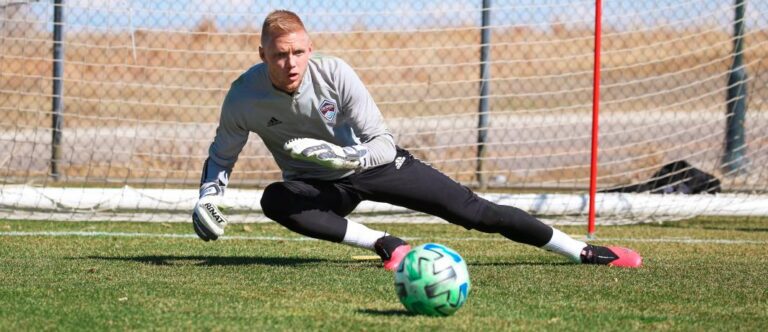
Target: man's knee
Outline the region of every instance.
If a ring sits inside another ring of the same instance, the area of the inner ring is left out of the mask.
[[[314,238],[336,242],[341,242],[345,234],[346,226],[346,220],[330,211],[317,207],[315,200],[310,198],[314,196],[314,189],[299,182],[277,182],[269,185],[264,189],[261,200],[262,211],[265,216],[294,232]]]
[[[497,233],[503,229],[509,218],[504,212],[502,206],[488,202],[489,203],[484,204],[479,220],[473,225],[475,229],[485,232]]]
[[[491,203],[487,203],[481,215],[481,219],[477,224],[478,228],[487,228],[497,232],[500,230],[516,230],[531,222],[535,222],[533,217],[524,211],[515,207]]]
[[[260,202],[263,214],[267,217],[273,220],[281,220],[285,218],[288,212],[285,208],[292,194],[290,190],[286,187],[284,182],[276,182],[268,185],[264,190]]]

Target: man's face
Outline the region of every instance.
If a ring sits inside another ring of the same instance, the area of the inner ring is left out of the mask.
[[[267,66],[270,80],[275,87],[288,93],[292,93],[296,91],[300,85],[306,71],[308,62],[312,52],[312,45],[308,35],[305,31],[298,31],[278,35],[273,37],[267,44],[259,48],[260,57]]]

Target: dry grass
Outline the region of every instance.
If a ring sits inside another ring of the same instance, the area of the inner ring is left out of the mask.
[[[110,128],[122,126],[171,126],[175,123],[217,123],[219,106],[231,81],[258,60],[259,31],[220,31],[209,21],[202,21],[194,31],[174,32],[138,30],[133,33],[72,33],[67,36],[65,75],[65,128]],[[320,34],[313,36],[317,51],[342,57],[356,68],[387,118],[418,122],[421,117],[476,113],[478,101],[479,53],[479,30],[466,29],[404,33],[365,31],[350,33]],[[627,112],[670,108],[695,112],[704,109],[722,110],[726,74],[730,66],[731,36],[720,29],[703,27],[684,29],[658,29],[642,31],[604,31],[603,48],[602,114],[606,117]],[[493,30],[490,107],[493,113],[528,112],[589,113],[592,97],[592,32],[588,29],[567,29],[561,27],[545,32],[519,27]],[[51,101],[51,41],[48,33],[4,31],[1,61],[0,102],[4,115],[0,122],[0,131],[10,132],[49,126]],[[117,144],[135,149],[122,161],[101,158],[87,147],[73,147],[72,158],[61,163],[65,177],[82,180],[169,178],[186,183],[195,183],[208,144],[206,140],[191,140],[196,132],[181,132]],[[403,137],[400,142],[461,181],[474,180],[476,146],[469,144],[440,145],[439,135],[476,126],[473,119],[437,133],[414,135],[406,128],[391,128]],[[765,57],[768,52],[768,31],[754,31],[748,35],[746,59],[751,77],[751,100],[761,102],[765,94]],[[243,180],[277,179],[277,169],[263,148],[250,146],[238,167]],[[553,167],[529,176],[525,181],[551,181],[581,184],[584,179],[584,163]],[[4,165],[0,171],[3,176],[24,178],[47,173],[47,163],[42,161]],[[660,165],[667,157],[645,151],[654,146],[636,147],[643,156],[616,174]],[[521,167],[503,163],[489,163],[488,173],[506,174],[512,180]],[[17,150],[42,151],[47,141],[24,142],[19,138]],[[608,166],[607,179],[620,182],[641,176],[638,172],[618,177]],[[519,148],[493,152],[489,157],[514,158]],[[584,150],[583,146],[561,146],[567,150]],[[764,112],[758,103],[750,111]]]

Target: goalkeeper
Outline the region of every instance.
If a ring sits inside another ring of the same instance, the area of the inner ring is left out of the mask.
[[[263,24],[259,53],[262,63],[253,66],[233,82],[221,109],[220,122],[203,168],[199,200],[193,211],[193,227],[202,240],[215,240],[223,234],[227,221],[217,206],[217,200],[223,194],[233,167],[251,131],[259,135],[281,169],[284,181],[269,184],[264,190],[261,202],[263,212],[267,217],[304,236],[365,248],[378,253],[388,271],[394,269],[411,247],[398,237],[371,228],[346,218],[362,200],[368,200],[388,203],[427,213],[468,229],[499,234],[513,241],[538,247],[563,255],[575,262],[637,268],[643,259],[636,253],[626,248],[589,245],[543,223],[520,209],[489,202],[397,146],[369,92],[350,66],[338,58],[314,55],[311,41],[300,18],[290,11],[278,10],[269,14]]]

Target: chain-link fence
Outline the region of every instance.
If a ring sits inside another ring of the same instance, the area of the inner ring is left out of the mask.
[[[595,1],[484,1],[480,0],[400,1],[92,1],[0,1],[0,171],[6,184],[35,183],[49,185],[163,187],[195,188],[217,124],[220,105],[231,81],[257,62],[261,22],[272,9],[291,9],[303,17],[317,52],[341,57],[355,68],[376,100],[399,144],[454,178],[467,184],[541,191],[586,190],[589,179],[595,33]],[[765,104],[768,39],[768,2],[746,1],[743,20],[736,15],[740,1],[693,0],[675,1],[604,1],[602,22],[599,187],[604,188],[643,181],[667,163],[681,159],[722,179],[725,191],[766,192],[768,177],[763,166],[768,159],[768,118]],[[731,176],[723,173],[724,143],[727,138],[728,83],[739,35],[743,35],[742,58],[747,92],[742,153],[745,167]],[[280,178],[279,171],[257,136],[252,135],[235,168],[232,186],[262,185]],[[60,111],[61,130],[54,130],[54,118]],[[482,30],[488,31],[489,43],[482,44]],[[54,40],[57,29],[63,32],[61,42]],[[55,64],[60,65],[60,81],[55,76]],[[54,15],[56,6],[61,10],[60,23]],[[481,95],[482,83],[488,84],[487,95]],[[483,67],[488,69],[486,80],[480,80]],[[483,45],[489,50],[488,58],[482,58]],[[481,100],[487,100],[487,114],[481,106]],[[53,59],[58,46],[62,59]],[[733,27],[743,21],[740,34]],[[53,90],[58,80],[62,90]]]

